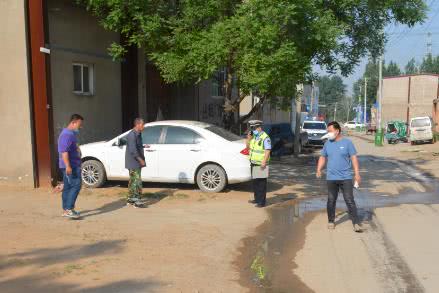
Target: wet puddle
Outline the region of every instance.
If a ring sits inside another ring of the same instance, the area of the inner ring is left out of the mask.
[[[244,245],[240,251],[240,255],[236,262],[236,266],[240,269],[240,283],[252,292],[282,293],[287,292],[312,292],[293,272],[296,266],[294,260],[296,253],[303,246],[305,239],[305,228],[315,215],[321,212],[326,212],[326,197],[316,197],[309,199],[298,200],[286,198],[285,202],[267,207],[268,220],[257,229],[256,234],[243,240]],[[375,208],[407,204],[439,204],[439,189],[436,181],[429,186],[424,187],[435,191],[423,193],[411,193],[397,196],[373,195],[362,189],[355,190],[355,197],[360,217],[365,225],[371,220]],[[337,202],[338,218],[342,215],[344,220],[349,220],[345,212],[339,213],[340,210],[347,211],[342,196],[340,195]]]

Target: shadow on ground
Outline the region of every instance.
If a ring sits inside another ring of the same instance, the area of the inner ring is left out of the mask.
[[[49,292],[78,293],[88,293],[145,292],[155,292],[163,285],[159,282],[150,279],[144,280],[122,280],[91,287],[67,282],[61,282],[58,278],[81,268],[79,263],[87,258],[94,258],[105,255],[115,255],[122,251],[125,240],[114,240],[112,241],[100,241],[92,244],[82,245],[76,245],[54,248],[38,248],[23,252],[0,256],[0,292],[4,293],[27,292],[45,293]]]

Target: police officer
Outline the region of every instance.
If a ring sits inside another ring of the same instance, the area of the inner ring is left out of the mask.
[[[268,165],[270,160],[271,144],[270,138],[262,129],[263,122],[259,120],[252,120],[248,122],[250,130],[248,134],[246,143],[249,150],[249,158],[251,165],[251,170],[254,192],[254,200],[250,203],[255,203],[257,207],[264,207],[266,203],[267,180],[269,173],[269,169]]]

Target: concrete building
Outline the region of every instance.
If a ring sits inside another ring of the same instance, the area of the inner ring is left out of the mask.
[[[0,132],[4,138],[0,146],[1,161],[0,168],[0,181],[16,180],[22,182],[27,185],[32,185],[35,175],[32,138],[32,131],[33,123],[31,119],[32,108],[32,104],[30,88],[29,54],[27,44],[27,37],[28,33],[27,18],[24,0],[5,0],[0,2],[0,64],[2,64],[2,73],[0,73],[0,80],[1,84],[0,89]]]
[[[0,62],[3,66],[0,82],[0,130],[7,138],[0,146],[0,153],[4,154],[0,168],[0,183],[22,184],[29,186],[49,186],[57,183],[58,177],[56,143],[57,137],[73,112],[85,116],[85,124],[80,136],[80,143],[109,139],[132,127],[134,117],[144,117],[148,122],[160,119],[182,119],[199,120],[221,125],[223,97],[219,91],[222,87],[221,80],[208,80],[192,86],[167,85],[160,76],[158,70],[146,60],[144,51],[131,47],[122,62],[113,61],[107,50],[110,44],[121,40],[120,34],[104,30],[93,16],[70,0],[0,0]]]
[[[388,77],[383,79],[382,115],[382,122],[385,123],[392,120],[401,120],[409,123],[411,118],[419,116],[432,116],[432,101],[437,98],[439,87],[439,75],[421,74],[419,75],[412,75],[393,77]]]

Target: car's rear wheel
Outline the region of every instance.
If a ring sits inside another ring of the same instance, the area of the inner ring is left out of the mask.
[[[227,179],[226,174],[223,168],[217,165],[213,164],[208,164],[199,169],[196,176],[196,182],[200,189],[204,192],[218,192],[222,191],[225,187],[227,183]]]
[[[82,163],[82,169],[81,171],[82,181],[86,187],[91,188],[97,188],[103,186],[106,180],[106,176],[105,169],[102,163],[96,160],[89,160]]]

